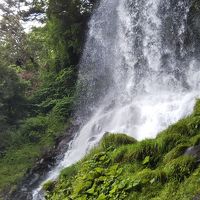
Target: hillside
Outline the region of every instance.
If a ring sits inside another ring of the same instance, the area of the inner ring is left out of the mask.
[[[178,122],[159,134],[155,139],[149,139],[139,142],[132,138],[123,134],[111,134],[107,133],[101,141],[99,145],[95,148],[82,160],[76,164],[63,170],[58,180],[54,182],[49,181],[43,186],[47,193],[45,199],[52,200],[66,200],[75,199],[88,200],[99,199],[97,200],[116,199],[145,200],[149,199],[156,200],[165,200],[169,199],[178,200],[198,200],[200,192],[199,187],[200,165],[199,167],[200,151],[200,101],[198,101],[192,114]]]

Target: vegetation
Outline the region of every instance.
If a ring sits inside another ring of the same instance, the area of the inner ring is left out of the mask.
[[[68,128],[71,122],[73,107],[75,100],[75,93],[78,68],[77,66],[81,52],[87,20],[91,11],[92,5],[89,1],[85,2],[78,0],[74,1],[54,0],[45,1],[41,0],[29,2],[23,1],[9,0],[4,4],[0,4],[0,8],[3,14],[0,24],[0,107],[0,190],[0,199],[3,194],[13,190],[30,168],[50,149],[55,145],[55,140],[64,134],[64,130]],[[24,29],[23,22],[30,24],[30,20],[38,18],[43,22],[43,26],[28,31]],[[24,5],[28,6],[29,10],[22,10]]]
[[[197,157],[184,154],[188,148],[192,146],[198,146],[200,143],[199,136],[200,138],[200,100],[198,100],[192,115],[178,122],[159,134],[156,139],[149,139],[139,142],[135,141],[134,139],[123,134],[106,134],[98,146],[88,154],[85,158],[74,165],[63,170],[57,181],[49,182],[44,185],[47,200],[73,199],[90,200],[96,199],[101,200],[112,199],[117,199],[144,200],[148,199],[157,200],[165,200],[169,199],[178,200],[191,200],[200,193],[199,186],[199,181],[200,169]]]
[[[47,152],[54,147],[56,140],[63,135],[65,130],[71,125],[73,111],[76,100],[76,88],[78,69],[78,64],[83,46],[87,23],[95,0],[36,0],[32,1],[20,0],[5,0],[5,4],[0,3],[0,9],[3,13],[0,23],[0,153],[0,200],[6,194],[13,191],[30,168]],[[181,120],[158,135],[156,139],[149,139],[139,142],[134,139],[123,134],[106,134],[99,145],[94,149],[80,162],[63,170],[58,180],[47,182],[44,186],[47,200],[90,199],[100,200],[111,199],[164,200],[170,198],[174,200],[185,200],[192,199],[200,194],[199,185],[200,168],[196,157],[185,155],[185,151],[192,146],[198,146],[200,142],[200,101],[197,101],[193,114],[186,118]],[[191,34],[194,39],[199,41],[199,31],[196,26],[199,14],[199,2],[194,0],[188,14],[188,39]],[[37,20],[43,23],[42,27],[25,30],[24,24],[31,20]],[[29,9],[21,9],[26,5]],[[186,43],[190,44],[189,38]]]

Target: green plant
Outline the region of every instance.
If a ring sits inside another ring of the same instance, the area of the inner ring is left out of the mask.
[[[181,156],[177,158],[173,160],[172,160],[165,166],[164,171],[166,172],[167,176],[178,181],[182,181],[192,173],[196,168],[197,164],[195,160],[195,158],[186,156]]]
[[[133,144],[137,142],[135,139],[124,134],[116,134],[106,133],[101,142],[101,144],[102,148],[106,149],[112,147],[116,147],[129,144]]]

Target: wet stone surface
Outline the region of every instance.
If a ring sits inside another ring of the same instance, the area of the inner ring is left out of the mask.
[[[198,163],[200,163],[200,145],[196,145],[198,146],[194,146],[189,148],[185,151],[185,155],[191,156],[195,157]]]

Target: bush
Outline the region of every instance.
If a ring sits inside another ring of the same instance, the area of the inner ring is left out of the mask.
[[[14,70],[9,67],[6,67],[1,64],[3,63],[0,63],[0,125],[1,123],[0,131],[5,130],[2,128],[7,128],[10,126],[15,124],[26,115],[26,105],[27,101],[25,97],[25,86],[21,81]]]

